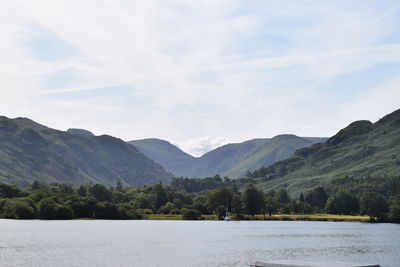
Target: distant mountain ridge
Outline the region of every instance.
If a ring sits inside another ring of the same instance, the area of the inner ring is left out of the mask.
[[[140,185],[153,184],[161,182],[168,183],[173,176],[168,173],[159,165],[132,146],[117,138],[105,135],[97,136],[88,135],[88,131],[79,131],[80,134],[61,131],[49,128],[26,118],[10,119],[6,117],[0,117],[0,183],[9,183],[21,185],[27,185],[36,180],[44,182],[67,182],[75,184],[101,183],[109,186],[115,184],[118,178],[126,185]]]
[[[250,176],[265,189],[276,189],[282,187],[295,194],[306,191],[316,186],[324,185],[328,188],[337,187],[356,191],[362,188],[368,188],[383,194],[395,189],[396,185],[400,184],[400,108],[374,123],[364,120],[353,122],[323,143],[318,143],[306,148],[299,149],[293,155],[286,159],[264,167],[254,172]]]
[[[70,128],[66,131],[69,133],[81,135],[86,136],[96,136],[91,132],[89,131],[84,129],[72,128]]]
[[[271,164],[287,157],[299,148],[309,146],[317,142],[325,141],[327,138],[315,137],[300,137],[293,135],[281,135],[271,138],[262,138],[249,140],[241,143],[228,144],[215,149],[197,158],[189,155],[167,141],[154,138],[130,141],[129,143],[137,147],[139,150],[169,171],[177,176],[181,176],[195,178],[200,178],[213,176],[217,174],[234,178],[243,177],[248,171],[252,171],[263,166]]]

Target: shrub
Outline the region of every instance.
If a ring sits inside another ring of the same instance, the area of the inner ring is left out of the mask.
[[[197,220],[201,218],[201,215],[199,211],[192,209],[182,209],[182,211],[183,219],[188,220]]]
[[[8,200],[3,207],[3,215],[5,218],[18,219],[33,219],[36,217],[36,213],[34,208],[29,205],[30,204],[25,201],[21,200]]]
[[[53,198],[45,198],[39,202],[38,217],[41,219],[46,219],[50,220],[59,219],[70,219],[74,218],[74,214],[72,209],[68,206],[57,203]]]
[[[105,202],[101,202],[97,204],[97,206],[95,210],[95,218],[100,219],[119,219],[119,212],[117,206],[113,203],[106,201]]]

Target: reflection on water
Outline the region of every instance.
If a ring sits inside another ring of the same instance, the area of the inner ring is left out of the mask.
[[[400,258],[400,225],[334,222],[245,221],[241,222],[195,221],[104,221],[100,220],[86,221],[30,221],[0,220],[0,266],[7,266],[246,266],[257,261],[264,261],[280,259],[318,261],[323,260],[365,262],[379,263],[383,266],[399,266]]]

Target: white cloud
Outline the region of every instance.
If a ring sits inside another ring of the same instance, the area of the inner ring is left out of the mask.
[[[229,139],[222,137],[212,138],[208,136],[204,137],[203,137],[191,139],[186,142],[180,143],[174,143],[184,151],[194,156],[199,157],[208,152],[216,148],[226,144],[229,143]]]
[[[52,127],[63,129],[72,127],[87,128],[97,134],[108,133],[130,140],[154,136],[187,145],[186,150],[199,155],[223,136],[235,142],[257,137],[270,137],[277,134],[290,133],[312,136],[332,135],[350,119],[365,115],[365,119],[375,118],[377,113],[369,108],[389,101],[386,107],[394,108],[400,104],[393,79],[400,74],[398,69],[380,81],[378,85],[355,94],[324,91],[322,86],[342,76],[384,64],[400,65],[399,14],[400,4],[392,1],[370,1],[368,5],[355,1],[251,1],[156,1],[67,0],[45,1],[3,0],[0,5],[0,75],[2,83],[0,91],[0,114],[30,117]],[[194,136],[210,136],[196,140],[192,140]],[[343,102],[333,101],[338,96]]]

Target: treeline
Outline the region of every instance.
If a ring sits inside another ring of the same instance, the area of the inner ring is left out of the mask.
[[[234,180],[224,179],[214,177],[202,182],[195,180],[192,184],[184,178],[177,179],[169,186],[158,185],[139,187],[123,187],[119,181],[114,187],[108,188],[100,184],[76,187],[69,184],[55,183],[49,185],[35,182],[28,188],[22,188],[12,185],[0,184],[0,217],[18,219],[61,219],[84,218],[109,219],[141,219],[144,214],[182,214],[184,219],[200,219],[201,215],[216,214],[221,220],[228,211],[237,218],[248,218],[257,214],[302,214],[323,213],[357,215],[369,215],[374,221],[385,221],[400,222],[400,192],[389,198],[376,193],[367,192],[358,194],[351,194],[343,189],[328,194],[324,188],[318,187],[305,194],[301,194],[298,198],[291,198],[285,188],[274,191],[264,192],[254,184],[247,184],[239,188]]]

